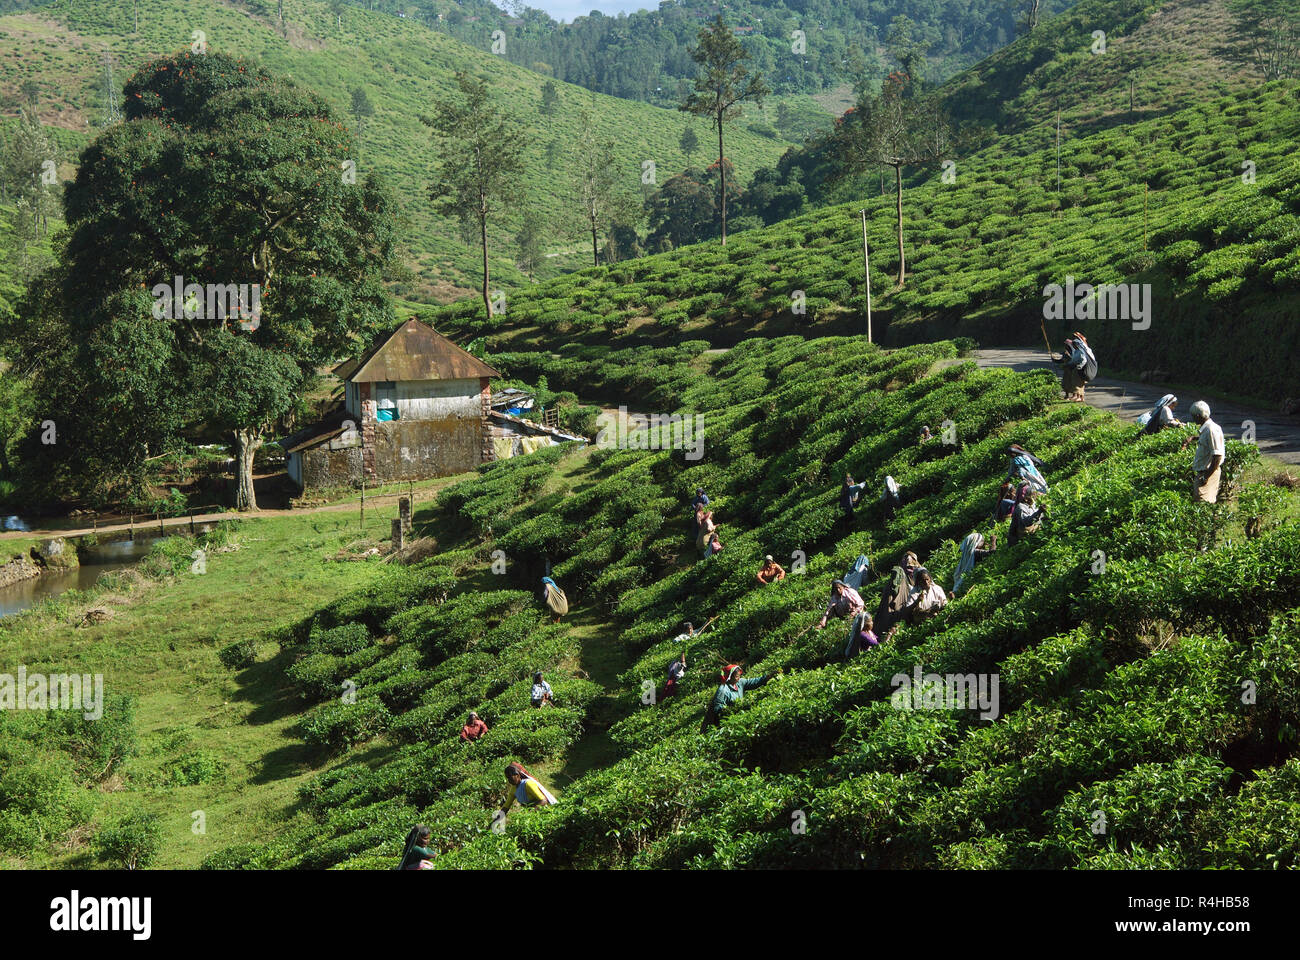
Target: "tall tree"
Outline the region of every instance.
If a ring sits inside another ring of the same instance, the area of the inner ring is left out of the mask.
[[[1300,0],[1230,0],[1228,8],[1233,18],[1230,43],[1226,51],[1236,60],[1258,70],[1264,82],[1300,75]]]
[[[921,29],[908,16],[899,14],[892,19],[886,37],[886,48],[908,76],[911,86],[919,90],[923,82],[925,55],[931,45],[923,39]]]
[[[351,111],[357,126],[358,136],[362,132],[366,119],[374,115],[374,108],[363,87],[357,86],[350,91],[351,101]]]
[[[534,280],[535,274],[544,257],[542,249],[545,229],[542,218],[534,206],[525,206],[521,226],[515,237],[518,250],[515,263],[526,273],[530,281]]]
[[[584,231],[590,238],[594,266],[599,264],[599,234],[608,228],[612,221],[616,202],[616,164],[613,139],[600,137],[595,129],[591,113],[583,110],[579,118],[579,134],[574,146],[572,156],[574,173],[573,198],[580,215]]]
[[[461,71],[455,78],[463,100],[447,102],[434,116],[420,119],[437,134],[443,150],[430,192],[436,209],[441,215],[456,218],[463,227],[476,229],[482,250],[482,295],[488,319],[494,316],[489,286],[490,282],[488,229],[499,205],[503,206],[518,195],[520,188],[519,177],[523,169],[522,157],[523,141],[512,118],[489,99],[486,82]]]
[[[18,122],[7,145],[4,163],[6,178],[14,196],[16,209],[13,218],[16,238],[24,255],[26,240],[38,241],[49,232],[49,219],[57,210],[58,198],[53,179],[57,158],[53,141],[48,137],[35,112],[35,108],[29,105],[21,109]]]
[[[64,461],[72,450],[82,480],[100,470],[126,474],[189,430],[207,428],[233,438],[237,462],[236,507],[255,509],[252,457],[315,369],[358,347],[392,320],[383,280],[393,260],[393,201],[377,177],[347,178],[339,163],[352,155],[353,138],[324,100],[249,63],[214,51],[199,55],[186,51],[145,64],[126,84],[126,118],[84,149],[63,203],[69,228],[54,273],[32,283],[20,312],[18,362],[38,377],[41,395],[79,398],[60,410],[58,451]]]
[[[699,150],[699,138],[693,125],[688,125],[683,131],[679,140],[679,147],[686,156],[689,164],[690,158]]]
[[[557,86],[553,80],[548,79],[543,85],[542,90],[542,94],[539,109],[543,115],[550,116],[555,113],[559,102],[558,90]]]
[[[770,91],[757,73],[751,76],[746,63],[750,56],[719,14],[710,26],[699,31],[697,45],[688,52],[699,68],[692,91],[680,105],[679,109],[701,116],[710,117],[716,129],[718,138],[718,164],[721,172],[718,205],[722,246],[726,244],[726,181],[724,159],[724,125],[726,120],[736,118],[742,113],[742,102],[752,101],[759,105]]]
[[[916,98],[909,95],[910,84],[905,76],[893,74],[886,82],[880,96],[861,98],[854,111],[846,117],[837,136],[836,152],[840,165],[836,175],[840,177],[864,171],[873,166],[892,168],[895,177],[898,260],[897,286],[904,286],[906,271],[904,236],[902,171],[905,167],[930,164],[941,160],[951,147],[952,133],[948,122],[933,99]]]

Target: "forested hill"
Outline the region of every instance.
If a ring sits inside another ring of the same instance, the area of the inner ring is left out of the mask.
[[[899,4],[852,0],[731,0],[724,4],[703,0],[646,0],[644,10],[611,16],[595,12],[564,25],[525,4],[502,4],[514,10],[509,14],[488,0],[366,0],[366,5],[419,19],[432,27],[487,50],[494,30],[502,30],[506,41],[505,56],[519,64],[606,94],[670,105],[695,71],[687,50],[703,23],[720,14],[734,27],[759,70],[770,77],[775,92],[814,94],[864,79],[877,81],[896,63],[889,49],[922,46],[926,77],[941,81],[1005,45],[1022,28],[1029,4],[987,0],[959,3],[948,0],[916,0]],[[1070,7],[1069,0],[1048,0],[1038,8],[1043,18]],[[806,43],[797,54],[792,48],[794,31],[802,31]]]
[[[564,83],[555,84],[555,102],[543,113],[543,76],[410,21],[349,5],[339,14],[319,0],[290,0],[287,26],[282,32],[274,15],[226,0],[154,0],[139,5],[138,31],[131,4],[110,0],[56,0],[24,12],[0,16],[0,94],[10,118],[25,99],[24,84],[33,83],[38,117],[68,143],[59,153],[62,177],[71,177],[75,151],[100,132],[109,117],[107,60],[117,92],[135,69],[154,57],[189,47],[199,29],[210,49],[248,58],[321,94],[360,132],[359,174],[373,167],[389,179],[403,199],[404,233],[411,247],[410,278],[396,285],[395,292],[423,300],[445,300],[473,288],[480,257],[454,223],[435,216],[428,198],[431,159],[438,149],[419,116],[456,97],[455,71],[466,69],[487,79],[495,103],[515,120],[525,139],[524,163],[515,202],[492,224],[493,273],[512,283],[525,279],[516,262],[516,237],[529,208],[545,227],[541,275],[591,262],[589,251],[584,257],[574,188],[585,113],[591,117],[591,140],[612,140],[618,189],[640,200],[644,161],[653,160],[661,181],[690,163],[679,142],[686,127],[696,127],[707,145],[707,130],[701,121],[680,112],[604,96]],[[773,163],[789,145],[736,124],[728,132],[727,153],[742,183],[760,166]],[[356,89],[363,93],[373,113],[359,115],[352,106]]]

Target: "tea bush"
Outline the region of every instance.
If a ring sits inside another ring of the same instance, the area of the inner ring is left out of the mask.
[[[974,867],[983,868],[1293,866],[1300,699],[1291,680],[1300,661],[1300,533],[1290,497],[1251,479],[1255,448],[1229,440],[1226,494],[1212,507],[1187,500],[1191,451],[1180,451],[1180,430],[1142,437],[1134,426],[1082,405],[1056,405],[1056,379],[954,362],[968,345],[944,342],[890,351],[851,338],[746,340],[720,357],[693,346],[672,351],[564,348],[562,360],[529,354],[551,382],[588,375],[616,395],[651,382],[705,422],[705,459],[687,461],[682,450],[599,449],[493,463],[438,497],[438,521],[462,532],[451,553],[486,564],[485,547],[507,544],[513,570],[550,569],[585,617],[596,617],[632,660],[610,685],[583,675],[585,631],[550,622],[528,582],[484,580],[464,568],[451,588],[421,588],[434,565],[358,592],[318,613],[292,676],[356,682],[357,703],[316,705],[301,723],[309,744],[337,751],[382,735],[389,749],[371,766],[342,761],[300,791],[307,822],[272,843],[209,857],[209,866],[371,867],[394,861],[411,822],[430,825],[442,867]],[[1039,533],[999,548],[970,572],[961,594],[933,617],[846,663],[843,620],[815,630],[831,581],[863,553],[872,563],[861,594],[872,609],[903,551],[914,549],[943,586],[951,586],[963,537],[989,521],[1009,442],[1023,443],[1045,462],[1048,518]],[[609,756],[564,787],[556,807],[512,812],[501,834],[490,825],[506,791],[500,768],[508,759],[559,771],[597,711],[608,719]],[[997,698],[981,709],[900,709],[891,694],[914,671],[998,679]],[[743,662],[750,676],[786,671],[743,699],[713,731],[698,732],[718,662]],[[659,689],[682,622],[717,615],[713,628],[687,645],[690,666],[676,698],[642,704],[643,681]],[[726,549],[707,561],[694,548],[687,504],[697,484],[707,488]],[[868,483],[866,499],[850,520],[837,507],[844,472]],[[791,571],[782,583],[761,587],[753,574],[767,552]],[[533,671],[546,671],[557,706],[527,706]],[[387,641],[326,649],[346,622]],[[877,499],[887,474],[903,485],[904,504],[888,517]],[[952,420],[956,442],[917,443],[919,426]],[[467,711],[477,710],[491,730],[475,744],[457,739]],[[363,666],[343,664],[370,650],[380,654]]]

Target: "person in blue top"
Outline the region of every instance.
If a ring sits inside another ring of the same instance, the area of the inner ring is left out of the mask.
[[[769,674],[758,678],[743,678],[743,668],[737,664],[728,664],[720,678],[721,682],[711,700],[701,728],[702,733],[711,727],[719,725],[721,716],[730,706],[743,698],[744,692],[748,689],[756,689],[767,683],[774,676]],[[777,675],[782,671],[778,670]]]

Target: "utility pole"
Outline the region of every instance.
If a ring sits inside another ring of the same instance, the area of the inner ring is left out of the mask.
[[[868,343],[872,343],[872,315],[870,281],[869,254],[867,235],[867,222],[865,208],[861,212],[862,223],[866,305],[867,327],[867,335]]]
[[[111,55],[105,50],[102,56],[104,71],[104,94],[106,106],[106,125],[110,126],[120,121],[121,117],[117,91],[114,82]]]
[[[1144,252],[1147,251],[1148,239],[1148,205],[1149,185],[1144,182]]]
[[[1056,188],[1059,196],[1060,191],[1060,162],[1059,162],[1061,118],[1059,99],[1057,100],[1056,135],[1056,177],[1057,183]]]

